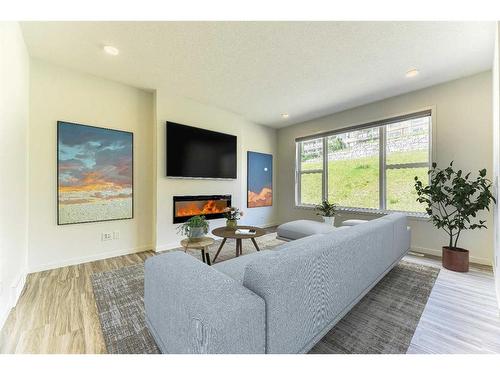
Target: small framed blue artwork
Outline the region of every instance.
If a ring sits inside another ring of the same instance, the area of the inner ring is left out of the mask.
[[[247,207],[250,208],[272,206],[273,192],[273,156],[270,154],[248,151],[247,154]]]

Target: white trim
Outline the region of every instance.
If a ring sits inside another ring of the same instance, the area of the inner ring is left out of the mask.
[[[1,331],[10,313],[11,309],[11,308],[7,306],[4,306],[0,308],[0,329]]]
[[[12,285],[11,288],[10,305],[11,307],[15,307],[19,298],[21,295],[26,282],[27,274],[26,270],[25,272],[24,270],[18,278],[17,282]]]
[[[386,160],[386,144],[387,140],[386,133],[386,126],[380,126],[379,129],[379,183],[379,209],[386,211],[387,190],[386,192],[387,184],[387,175],[386,171],[387,167]]]
[[[30,266],[29,269],[29,273],[38,272],[68,266],[80,264],[98,260],[137,253],[153,249],[153,245],[145,245],[130,249],[124,249],[101,253],[90,255],[88,256],[72,258],[61,261],[47,263],[38,265]]]
[[[294,201],[296,206],[300,204],[301,188],[301,159],[300,161],[301,147],[302,143],[295,142],[295,175],[294,173],[295,180],[294,178],[295,190],[294,188],[295,194]]]
[[[408,219],[412,220],[423,221],[429,221],[429,216],[425,213],[409,212],[403,211],[385,210],[365,208],[359,208],[345,207],[339,206],[341,207],[336,207],[336,211],[340,213],[346,213],[366,215],[380,216],[389,214],[394,213],[402,213],[406,215]],[[297,205],[293,208],[298,209],[314,211],[316,206],[310,205]]]
[[[328,200],[328,169],[329,171],[328,164],[328,137],[324,137],[323,139],[322,146],[323,161],[322,168],[322,199],[323,201]],[[301,172],[304,173],[304,171]]]
[[[441,258],[442,256],[442,250],[428,248],[418,247],[411,247],[410,251],[417,253],[427,254],[437,256]],[[473,256],[470,255],[470,262],[485,265],[492,266],[492,264],[491,260],[485,258],[481,258]]]
[[[157,253],[175,249],[176,248],[180,247],[180,245],[178,241],[174,242],[172,242],[165,244],[159,245],[154,248],[154,251]]]
[[[27,272],[23,270],[19,276],[18,275],[17,281],[12,284],[9,289],[8,294],[8,300],[7,304],[0,312],[0,330],[2,329],[12,309],[16,306],[24,288],[26,282]]]
[[[318,132],[305,136],[295,138],[295,142],[300,142],[307,141],[319,138],[327,137],[347,132],[372,128],[388,125],[405,121],[416,118],[422,117],[426,116],[422,113],[432,111],[434,106],[427,106],[419,110],[405,111],[395,115],[389,115],[378,118],[375,120],[361,122],[354,125],[347,125],[331,130]],[[321,118],[329,117],[337,113],[332,113]],[[414,117],[411,115],[419,115]],[[406,118],[401,118],[406,116]]]

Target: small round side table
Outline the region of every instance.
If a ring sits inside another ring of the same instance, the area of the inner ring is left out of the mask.
[[[212,234],[223,238],[223,239],[213,260],[215,263],[215,261],[223,247],[228,238],[236,239],[236,257],[242,255],[242,239],[251,239],[257,251],[261,251],[255,239],[266,234],[265,230],[261,228],[253,226],[237,226],[236,228],[220,227],[213,230]],[[238,229],[249,229],[254,231],[253,233],[241,234],[237,234],[236,231]]]
[[[188,249],[196,249],[201,250],[202,256],[202,261],[208,265],[212,265],[211,264],[209,253],[209,246],[214,244],[214,239],[209,237],[203,237],[199,238],[191,239],[188,238],[181,240],[181,245],[184,249],[185,252]]]

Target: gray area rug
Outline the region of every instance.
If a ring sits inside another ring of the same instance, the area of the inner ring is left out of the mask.
[[[346,354],[406,353],[440,269],[408,262],[402,261],[381,280],[323,339],[312,349],[309,353]],[[92,282],[103,335],[108,352],[117,354],[150,353],[158,353],[158,349],[146,326],[144,314],[143,293],[144,269],[143,264],[135,265],[92,275]],[[271,249],[284,242],[275,239],[275,234],[268,234],[257,240],[261,249]],[[234,243],[228,241],[218,258],[217,262],[234,257]],[[243,254],[255,251],[250,241],[243,241]],[[213,259],[217,247],[217,242],[210,252]],[[200,259],[199,251],[187,251]]]

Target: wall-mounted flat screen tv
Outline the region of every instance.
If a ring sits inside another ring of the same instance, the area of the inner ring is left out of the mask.
[[[235,179],[237,176],[237,137],[232,135],[221,133],[184,125],[172,122],[166,122],[166,177],[173,177],[198,178],[220,178]]]

